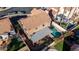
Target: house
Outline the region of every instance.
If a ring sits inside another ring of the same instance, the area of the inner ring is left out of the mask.
[[[31,11],[31,15],[30,13],[29,17],[21,19],[18,21],[21,26],[22,27],[24,31],[27,35],[29,39],[36,39],[32,37],[32,35],[33,37],[35,33],[35,36],[38,31],[39,33],[39,31],[44,29],[45,28],[50,26],[51,19],[50,18],[46,12],[40,9],[34,9]],[[46,34],[45,33],[45,35],[46,35]],[[40,39],[40,38],[39,37],[39,39]],[[37,38],[37,40],[38,40],[38,39]]]
[[[73,7],[64,7],[65,11],[64,9],[64,14],[67,18],[68,17]]]
[[[74,13],[76,9],[76,7],[72,7],[72,8],[68,16],[68,19],[74,19]]]
[[[11,24],[9,18],[3,18],[5,19],[0,19],[0,35],[6,33],[6,32],[10,32],[11,30]]]
[[[11,32],[11,35],[13,31],[11,22],[10,21],[8,17],[6,18],[0,19],[0,46],[7,45],[10,41],[9,35]],[[15,33],[14,31],[13,35]]]
[[[79,8],[77,7],[76,7],[73,14],[71,18],[72,20],[76,21],[77,18],[79,18]]]

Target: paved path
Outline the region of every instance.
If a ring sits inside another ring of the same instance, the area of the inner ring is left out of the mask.
[[[68,30],[66,30],[57,24],[58,23],[52,22],[52,25],[60,32],[66,32]]]
[[[26,46],[22,48],[17,51],[30,51],[30,49]]]

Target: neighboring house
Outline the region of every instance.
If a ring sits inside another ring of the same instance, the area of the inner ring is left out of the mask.
[[[75,17],[73,16],[76,9],[76,7],[72,7],[72,8],[68,16],[68,19],[73,19]]]
[[[58,14],[63,14],[67,17],[68,17],[73,7],[60,7]]]
[[[15,35],[15,32],[13,32],[12,25],[10,21],[9,18],[0,19],[0,46],[3,46],[4,42],[6,46],[9,43],[9,40],[10,40],[9,35]],[[14,33],[12,34],[12,33]],[[11,34],[10,34],[11,33]]]
[[[71,18],[72,20],[76,21],[77,18],[79,18],[79,8],[76,7],[73,14]]]
[[[60,7],[58,13],[58,15],[61,14],[65,15],[68,19],[71,18],[76,8],[74,7]]]
[[[29,15],[29,17],[23,19],[21,19],[18,21],[22,28],[22,27],[25,33],[26,33],[29,39],[33,39],[36,40],[34,37],[31,36],[33,36],[36,35],[37,36],[38,33],[37,32],[39,32],[40,30],[43,30],[44,28],[49,27],[50,25],[51,20],[47,13],[44,11],[40,9],[34,9],[31,11],[31,14]],[[39,37],[36,37],[40,39]],[[47,35],[45,34],[45,35]],[[48,32],[48,31],[47,31]],[[45,32],[44,32],[45,33]],[[37,34],[36,33],[37,33]],[[42,39],[42,38],[41,39]],[[38,40],[38,39],[37,40]]]
[[[68,18],[68,19],[72,18],[70,19],[75,19],[75,16],[76,18],[79,14],[79,8],[77,7],[49,7],[48,10],[51,9],[52,9],[52,12],[54,16],[61,14],[62,14]]]
[[[11,24],[9,18],[3,18],[5,19],[0,19],[0,34],[3,34],[7,32],[10,32],[11,28]]]
[[[65,11],[64,9],[64,14],[67,18],[68,17],[73,7],[64,7]]]

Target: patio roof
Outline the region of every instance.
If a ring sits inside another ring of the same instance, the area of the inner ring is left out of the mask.
[[[51,37],[53,37],[53,35],[51,35],[51,30],[47,27],[35,33],[31,38],[32,41],[35,42],[43,38],[48,35]]]

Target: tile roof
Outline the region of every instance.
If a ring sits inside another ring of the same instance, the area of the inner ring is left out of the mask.
[[[2,34],[6,32],[9,32],[11,29],[11,24],[9,20],[9,18],[3,18],[5,19],[0,19],[0,34]]]
[[[26,18],[20,20],[20,22],[21,22],[23,26],[27,28],[27,30],[30,29],[35,28],[48,22],[49,23],[51,21],[50,18],[46,12],[41,10],[37,10],[35,11],[36,10],[32,11],[32,16],[30,16]]]

